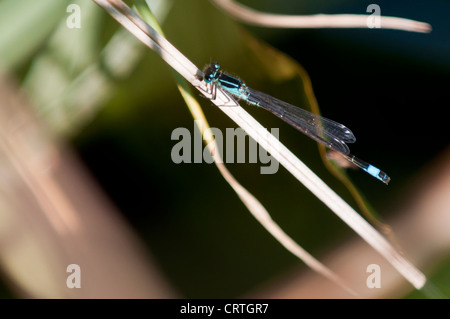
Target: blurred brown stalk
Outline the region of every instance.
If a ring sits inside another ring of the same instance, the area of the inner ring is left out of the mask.
[[[430,274],[437,265],[450,255],[450,147],[445,152],[428,165],[426,169],[415,177],[404,191],[399,203],[392,210],[389,215],[396,217],[388,221],[395,233],[398,245],[407,253],[407,257],[426,274]],[[369,247],[361,238],[354,237],[350,241],[317,258],[347,282],[358,294],[358,298],[400,298],[413,290],[412,286],[406,282],[392,266],[374,250]],[[302,271],[294,268],[290,273],[286,273],[260,286],[249,293],[244,297],[259,298],[354,298],[331,282],[309,270]],[[381,272],[381,288],[367,288],[366,279],[371,274],[365,271],[370,264],[376,264],[380,266]],[[424,291],[425,295],[430,298],[436,298],[436,296]]]
[[[0,77],[0,258],[3,275],[17,297],[40,298],[159,298],[174,297],[174,292],[155,265],[152,259],[115,208],[94,183],[69,147],[49,134],[41,122],[30,113],[31,108],[11,78]],[[68,288],[65,281],[70,274],[66,270],[71,263],[81,266],[81,288]]]

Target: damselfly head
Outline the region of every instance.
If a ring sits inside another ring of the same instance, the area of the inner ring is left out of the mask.
[[[204,71],[204,79],[206,83],[211,83],[214,79],[215,78],[217,73],[220,68],[220,65],[216,62],[212,62]]]
[[[216,62],[212,62],[210,66],[210,67],[216,71],[217,72],[220,68],[220,64]]]
[[[204,81],[207,83],[211,83],[213,81],[215,73],[215,71],[210,68],[212,67],[209,67],[205,69],[204,74]]]

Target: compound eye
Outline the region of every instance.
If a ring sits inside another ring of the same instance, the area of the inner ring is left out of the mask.
[[[214,75],[211,69],[209,68],[205,71],[205,75],[204,78],[205,82],[209,83],[213,81]]]
[[[220,68],[220,64],[216,63],[218,62],[213,62],[212,65],[212,66],[217,72]]]

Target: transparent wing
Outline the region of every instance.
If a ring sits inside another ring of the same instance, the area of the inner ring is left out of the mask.
[[[248,103],[257,105],[267,110],[316,141],[337,152],[348,155],[349,149],[346,143],[352,143],[356,141],[354,134],[345,126],[341,124],[310,112],[282,101],[264,93],[246,87],[248,95],[246,99]]]

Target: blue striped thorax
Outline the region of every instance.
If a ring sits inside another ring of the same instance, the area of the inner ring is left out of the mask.
[[[212,83],[212,82],[216,83],[221,87],[230,93],[243,99],[249,98],[248,97],[247,87],[245,83],[241,81],[236,78],[223,73],[223,72],[219,71],[220,66],[217,62],[213,62],[204,70],[204,79],[206,83]]]

